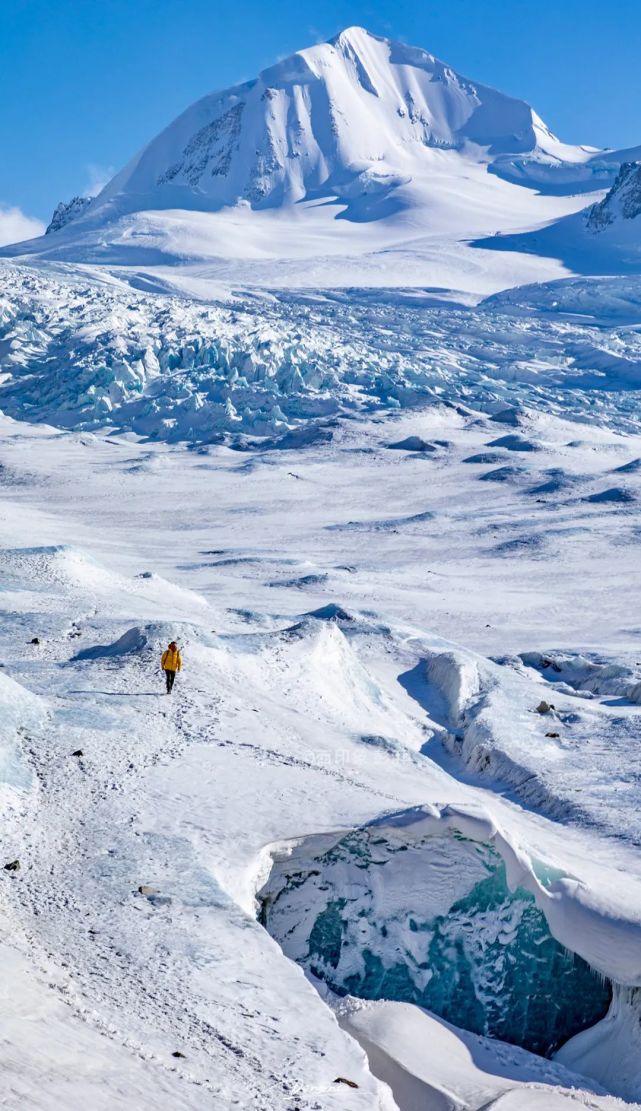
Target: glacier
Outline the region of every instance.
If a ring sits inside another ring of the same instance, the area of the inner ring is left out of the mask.
[[[575,319],[570,309],[541,311],[532,319],[513,300],[495,298],[474,308],[399,303],[395,290],[371,298],[354,291],[348,301],[327,295],[266,297],[257,303],[238,293],[227,303],[204,304],[184,298],[139,293],[119,284],[78,280],[78,275],[1,263],[3,290],[0,306],[0,407],[13,419],[24,415],[67,429],[130,431],[150,439],[194,443],[225,442],[242,446],[257,437],[283,439],[292,434],[331,436],[331,421],[340,417],[446,401],[492,412],[529,407],[632,430],[638,423],[635,391],[641,382],[639,337],[626,320]],[[627,295],[610,282],[608,294]]]

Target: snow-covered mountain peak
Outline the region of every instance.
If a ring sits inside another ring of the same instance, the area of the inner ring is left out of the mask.
[[[260,284],[260,268],[268,285],[280,284],[271,262],[283,263],[289,285],[295,265],[304,284],[354,285],[405,282],[490,293],[515,282],[515,273],[494,255],[497,275],[479,286],[477,259],[467,258],[469,242],[539,227],[584,208],[580,194],[610,188],[624,154],[562,144],[526,102],[463,76],[424,49],[386,39],[354,25],[328,41],[304,48],[266,68],[254,79],[205,96],[176,118],[89,202],[59,206],[46,238],[3,249],[1,255],[35,255],[63,261],[141,266],[209,261],[213,277]],[[533,281],[542,269],[528,257],[519,266],[518,281]],[[402,251],[407,263],[390,272],[388,251]],[[556,263],[544,275],[556,276]]]
[[[331,40],[302,50],[268,68],[253,81],[205,96],[180,116],[112,180],[85,216],[90,219],[116,206],[119,211],[172,208],[215,210],[245,204],[254,208],[287,207],[320,194],[346,196],[352,207],[357,197],[425,180],[433,168],[435,151],[455,151],[485,162],[501,155],[544,153],[558,142],[524,102],[467,79],[424,50],[375,36],[360,27],[349,27]]]

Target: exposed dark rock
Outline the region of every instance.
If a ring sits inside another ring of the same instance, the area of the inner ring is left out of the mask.
[[[91,202],[91,197],[74,196],[69,202],[60,202],[54,211],[51,221],[46,229],[45,234],[49,234],[58,231],[84,212],[87,207]]]
[[[624,162],[620,167],[616,180],[603,200],[590,209],[587,216],[587,228],[594,232],[601,232],[610,226],[617,220],[633,220],[641,214],[641,162]]]

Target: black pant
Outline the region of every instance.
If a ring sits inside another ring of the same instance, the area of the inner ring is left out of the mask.
[[[176,673],[174,670],[165,670],[166,683],[167,689],[167,693],[171,692],[174,684]]]

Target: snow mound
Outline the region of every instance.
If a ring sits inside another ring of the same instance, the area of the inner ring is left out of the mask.
[[[390,449],[407,451],[412,452],[423,452],[432,453],[437,451],[438,449],[436,444],[429,442],[418,436],[409,436],[400,441],[387,445]]]
[[[80,651],[73,659],[78,661],[134,655],[150,656],[158,653],[166,648],[168,643],[175,640],[181,648],[186,644],[198,644],[213,648],[219,642],[215,635],[198,626],[189,623],[177,621],[178,622],[158,622],[130,628],[111,644],[94,646]]]
[[[609,664],[580,655],[567,655],[556,653],[525,652],[519,655],[525,666],[535,668],[552,683],[563,683],[578,691],[587,691],[599,695],[613,695],[622,697],[636,703],[641,704],[641,671],[618,664]]]
[[[455,651],[433,654],[426,660],[426,674],[428,679],[445,698],[448,706],[448,723],[456,723],[461,718],[470,702],[478,696],[480,688],[480,678],[478,666],[474,659]]]
[[[412,530],[414,526],[420,526],[433,520],[435,516],[433,511],[426,511],[399,517],[376,519],[353,520],[328,526],[328,531],[349,532],[396,532],[403,528]]]
[[[539,495],[548,495],[569,492],[586,480],[585,476],[570,474],[565,471],[561,468],[553,468],[543,473],[549,475],[546,481],[531,488],[526,492],[534,496]]]
[[[354,622],[354,616],[339,605],[335,603],[328,603],[328,604],[315,610],[307,612],[304,616],[314,618],[318,620],[338,622]]]
[[[635,474],[641,471],[641,458],[637,458],[616,468],[613,473],[626,474]]]
[[[522,436],[514,434],[509,434],[491,441],[486,445],[489,447],[499,447],[504,448],[510,451],[521,452],[535,452],[541,450],[539,444]]]
[[[129,578],[105,567],[87,553],[67,544],[10,549],[0,549],[0,573],[9,582],[40,591],[49,591],[53,585],[61,591],[104,596],[137,596],[151,601],[161,599],[165,605],[203,607],[207,604],[201,596],[192,591],[174,584],[153,573],[145,573],[134,578]]]
[[[339,606],[329,605],[302,617],[296,623],[278,631],[229,634],[221,637],[215,664],[232,677],[242,692],[253,688],[255,698],[268,698],[272,707],[281,707],[318,724],[324,737],[344,736],[344,756],[350,760],[348,750],[360,744],[363,736],[393,739],[402,734],[406,753],[411,748],[417,751],[424,736],[415,720],[393,700],[393,692],[387,690],[361,650],[361,642],[380,637],[385,644],[390,630],[345,611]],[[279,680],[283,671],[288,679],[284,690]],[[356,751],[353,759],[362,759],[362,752]]]
[[[11,549],[0,549],[0,569],[7,578],[29,584],[33,588],[47,590],[53,584],[60,587],[81,590],[110,590],[118,578],[85,553],[71,546],[62,545]]]
[[[464,463],[473,464],[480,464],[493,465],[501,462],[505,459],[504,455],[498,452],[479,452],[462,460]]]
[[[613,487],[584,497],[584,501],[597,504],[629,504],[636,500],[635,495],[630,491],[621,487]]]
[[[512,465],[506,465],[484,473],[478,476],[480,481],[498,482],[499,483],[508,482],[519,478],[527,473],[526,468]]]

